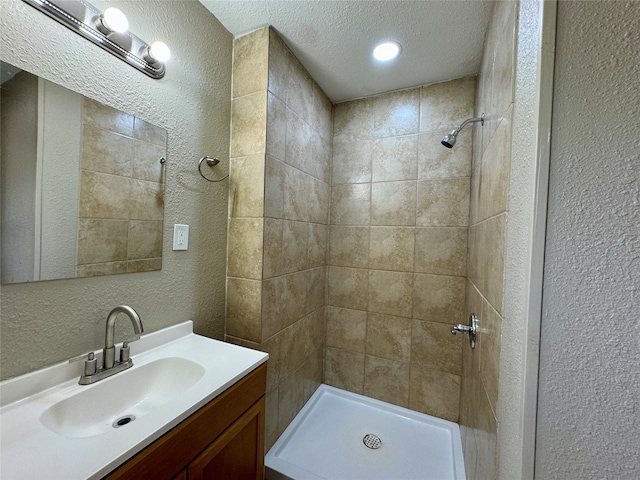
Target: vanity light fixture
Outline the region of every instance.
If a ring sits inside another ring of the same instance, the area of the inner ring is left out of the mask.
[[[376,46],[373,51],[373,56],[376,60],[385,62],[392,60],[396,58],[400,55],[401,51],[401,46],[397,42],[389,41],[388,42],[384,42]]]
[[[22,0],[28,4],[117,57],[154,79],[161,79],[165,73],[165,63],[170,57],[169,49],[163,42],[155,42],[149,45],[134,34],[128,31],[129,23],[124,13],[118,9],[113,7],[107,8],[102,12],[84,0]]]

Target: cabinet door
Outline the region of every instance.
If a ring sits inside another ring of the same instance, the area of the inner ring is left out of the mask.
[[[212,480],[217,479],[232,480],[264,480],[264,445],[265,397],[263,396],[217,439],[189,464],[188,471],[188,480]]]

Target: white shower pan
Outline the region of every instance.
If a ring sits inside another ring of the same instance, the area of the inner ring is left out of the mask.
[[[321,385],[266,455],[266,480],[465,480],[464,465],[458,424],[325,385]]]

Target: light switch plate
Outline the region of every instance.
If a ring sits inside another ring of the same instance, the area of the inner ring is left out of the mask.
[[[178,224],[174,224],[173,245],[173,251],[182,250],[188,250],[189,230],[189,225]]]

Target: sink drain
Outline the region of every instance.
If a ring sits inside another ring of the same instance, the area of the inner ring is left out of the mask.
[[[128,415],[121,417],[118,419],[112,424],[113,428],[119,428],[128,424],[134,420],[135,420],[135,416],[133,415]]]
[[[364,445],[368,448],[373,449],[378,449],[381,447],[382,443],[381,438],[373,434],[368,434],[364,436],[363,441]]]

